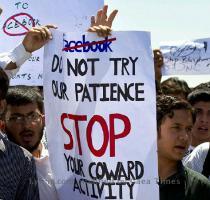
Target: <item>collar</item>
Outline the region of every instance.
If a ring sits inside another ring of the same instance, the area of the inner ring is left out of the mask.
[[[49,152],[48,151],[45,147],[45,145],[43,145],[42,141],[39,146],[38,153],[39,153],[39,157],[34,157],[34,159],[39,160],[40,159],[44,159],[49,157]]]
[[[6,134],[4,134],[3,131],[2,133],[0,129],[0,150],[1,152],[5,152],[6,151],[5,140],[8,140]]]

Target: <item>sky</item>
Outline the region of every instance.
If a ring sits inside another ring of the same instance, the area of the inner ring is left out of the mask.
[[[136,30],[151,31],[151,40],[153,48],[158,48],[161,42],[166,41],[183,40],[187,40],[203,38],[210,38],[210,0],[143,0],[104,0],[105,4],[109,5],[109,10],[118,9],[119,12],[114,22],[113,27],[114,30]],[[210,75],[203,75],[201,76],[178,76],[182,79],[185,79],[191,87],[196,85],[201,82],[210,81]],[[169,77],[163,77],[163,80],[167,78]]]

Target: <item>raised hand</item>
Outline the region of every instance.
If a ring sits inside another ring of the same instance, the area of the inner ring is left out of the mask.
[[[91,19],[91,25],[89,29],[87,30],[90,32],[95,32],[101,37],[105,37],[109,35],[111,35],[111,30],[112,24],[118,12],[118,10],[116,10],[112,11],[108,18],[107,15],[108,6],[106,4],[102,9],[98,11],[96,16],[92,16]]]
[[[26,51],[31,53],[39,49],[45,45],[51,38],[52,40],[52,35],[49,29],[52,28],[57,28],[56,26],[52,25],[45,25],[47,26],[35,27],[34,27],[28,31],[22,42],[26,50]]]

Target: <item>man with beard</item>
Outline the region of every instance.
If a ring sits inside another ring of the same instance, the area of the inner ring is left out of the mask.
[[[29,152],[22,148],[9,141],[5,136],[0,129],[0,199],[9,200],[19,199],[24,200],[39,200],[39,194],[35,167],[34,160]],[[53,26],[34,28],[29,31],[25,36],[22,43],[9,53],[0,53],[0,114],[3,114],[6,106],[5,99],[9,84],[9,79],[5,72],[11,77],[16,73],[21,65],[30,57],[32,52],[40,48],[49,41],[52,37],[50,31],[47,29],[55,26]],[[0,14],[3,12],[0,6]],[[4,73],[3,68],[5,71]]]
[[[9,139],[13,142],[23,147],[29,151],[33,155],[35,159],[39,190],[40,199],[48,199],[52,200],[57,199],[57,195],[50,165],[48,152],[45,148],[41,141],[43,135],[44,125],[43,102],[41,94],[35,89],[31,87],[23,86],[18,86],[9,88],[6,98],[7,106],[5,116],[5,131]]]
[[[37,184],[37,180],[35,167],[34,160],[29,152],[15,144],[9,141],[4,134],[0,131],[0,199],[9,200],[21,199],[22,200],[39,200],[39,193]],[[7,76],[5,72],[0,68],[0,105],[5,105],[5,97],[8,89],[9,81]],[[0,113],[4,109],[0,106]]]

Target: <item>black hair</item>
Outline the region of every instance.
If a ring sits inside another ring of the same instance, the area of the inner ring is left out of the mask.
[[[188,110],[190,111],[192,115],[192,120],[194,124],[195,120],[195,114],[193,109],[191,105],[186,101],[182,99],[175,97],[164,95],[158,95],[157,98],[157,123],[158,129],[160,128],[161,124],[165,118],[167,116],[171,118],[174,116],[174,110],[182,110],[180,109]]]
[[[44,111],[43,100],[41,95],[35,88],[28,86],[13,86],[15,87],[10,87],[6,96],[6,100],[8,105],[15,106],[20,106],[32,103],[36,103],[41,113],[45,112]]]
[[[187,100],[188,98],[189,103],[193,106],[196,103],[201,101],[206,102],[210,102],[210,88],[208,89],[209,88],[204,88],[202,89],[197,89],[193,91],[189,94]]]
[[[9,79],[7,75],[1,67],[0,70],[0,100],[5,99],[5,97],[7,93],[9,85]]]
[[[191,90],[188,85],[186,81],[178,79],[177,77],[173,77],[169,78],[161,83],[161,87],[163,94],[167,95],[171,95],[172,94],[177,95],[181,93],[184,94],[184,95],[186,99],[188,95],[191,91]]]
[[[210,81],[208,82],[202,83],[196,86],[193,90],[202,89],[210,89]]]

